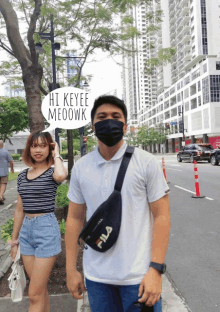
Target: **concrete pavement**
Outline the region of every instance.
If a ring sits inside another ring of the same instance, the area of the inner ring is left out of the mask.
[[[184,299],[174,284],[169,276],[169,272],[167,275],[163,276],[163,291],[162,295],[163,301],[163,312],[188,312],[192,311],[188,308]],[[51,301],[51,312],[57,312],[63,310],[63,311],[84,312],[90,312],[90,310],[87,296],[85,296],[85,300],[80,300],[78,301],[72,298],[70,294],[62,294],[60,295],[50,295]],[[16,204],[17,191],[16,188],[16,180],[8,182],[7,191],[5,195],[6,200],[4,205],[0,206],[0,227],[5,224],[6,220],[13,217]],[[28,298],[24,298],[22,302],[18,303],[13,303],[10,298],[0,298],[0,312],[9,312],[14,311],[23,312],[28,310]],[[4,242],[0,238],[0,278],[6,273],[12,262],[8,252],[6,252]]]

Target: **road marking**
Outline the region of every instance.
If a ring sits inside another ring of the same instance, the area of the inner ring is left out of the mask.
[[[176,164],[170,164],[170,166],[180,166],[182,165]]]
[[[209,200],[214,200],[214,199],[207,197],[205,198]]]
[[[195,192],[191,191],[179,186],[175,185],[174,186],[185,191],[189,192],[193,194],[197,194]],[[215,200],[213,199],[208,197],[204,197],[209,200]]]
[[[168,170],[180,171],[184,171],[183,170],[175,169],[167,167]]]

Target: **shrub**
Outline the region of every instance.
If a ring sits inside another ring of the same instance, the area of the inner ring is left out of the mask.
[[[68,157],[68,151],[66,150],[61,152],[60,151],[60,155],[65,159],[69,158]]]
[[[60,154],[64,159],[68,159],[68,152],[69,151],[65,150],[61,152],[60,153]],[[75,156],[79,154],[79,151],[78,150],[74,150],[73,155]]]
[[[69,202],[69,200],[67,196],[68,191],[69,187],[67,184],[62,184],[57,188],[56,199],[56,204],[60,207],[64,207],[68,206]]]
[[[19,154],[11,154],[11,155],[14,161],[15,160],[20,160],[21,155]]]
[[[11,218],[7,220],[5,225],[2,225],[1,230],[1,237],[4,241],[6,243],[10,240],[11,240],[12,235],[13,231],[13,222],[14,218]]]
[[[59,222],[59,226],[61,234],[65,234],[66,224],[66,222],[63,218],[62,221]]]

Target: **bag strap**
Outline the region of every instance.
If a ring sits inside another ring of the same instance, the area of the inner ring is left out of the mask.
[[[134,147],[130,146],[127,146],[126,150],[121,163],[118,174],[116,180],[114,190],[121,192],[121,190],[123,183],[124,179],[127,169],[128,166],[131,158],[134,151]]]

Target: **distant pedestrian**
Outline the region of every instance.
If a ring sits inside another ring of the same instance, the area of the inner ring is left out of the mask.
[[[2,140],[0,140],[0,205],[3,205],[5,200],[4,193],[5,193],[8,181],[8,164],[10,164],[12,174],[14,172],[13,160],[10,154],[7,150],[3,148],[4,146],[4,144]]]
[[[83,261],[85,284],[80,273],[76,270],[78,248],[77,243],[79,234],[83,228],[85,213],[88,221],[94,212],[109,196],[113,192],[116,179],[122,159],[127,147],[123,137],[127,130],[127,110],[123,101],[113,96],[101,96],[95,102],[91,113],[92,125],[98,139],[98,145],[96,149],[76,162],[72,170],[70,185],[68,195],[70,201],[66,225],[66,232],[65,236],[66,250],[67,286],[72,296],[77,299],[81,299],[86,286],[92,312],[140,312],[143,304],[147,306],[153,306],[154,312],[162,312],[161,294],[162,290],[162,275],[166,268],[164,261],[169,241],[170,219],[168,192],[169,188],[164,178],[161,167],[153,155],[136,147],[127,169],[121,192],[122,200],[122,218],[120,232],[115,245],[103,253],[98,252],[89,247],[84,252]]]
[[[30,279],[29,289],[28,293],[30,302],[29,312],[39,311],[46,312],[50,312],[49,295],[47,289],[47,283],[57,256],[61,251],[61,239],[59,227],[54,211],[55,207],[55,198],[57,187],[66,177],[67,173],[64,167],[62,158],[59,154],[59,149],[58,144],[54,142],[49,132],[42,132],[38,131],[33,133],[28,137],[26,147],[23,154],[23,160],[25,164],[31,167],[22,171],[18,176],[17,187],[18,191],[17,202],[14,218],[13,231],[11,245],[11,254],[13,261],[17,252],[17,246],[20,242],[20,250],[25,269]]]

